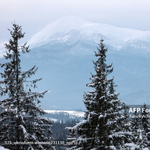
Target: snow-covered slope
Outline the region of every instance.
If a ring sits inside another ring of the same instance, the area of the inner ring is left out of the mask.
[[[32,38],[29,42],[30,45],[34,47],[40,46],[48,43],[55,42],[65,42],[70,39],[71,32],[69,36],[69,34],[70,30],[74,35],[77,30],[75,30],[85,25],[90,23],[90,22],[80,18],[76,17],[68,16],[70,17],[65,17],[55,22],[51,23],[45,27],[45,28],[35,35]]]
[[[50,114],[61,113],[67,113],[72,116],[83,117],[85,113],[82,111],[76,111],[62,110],[45,110],[46,113],[52,113]]]
[[[82,120],[84,116],[85,112],[81,111],[73,111],[69,110],[71,111],[67,110],[45,110],[46,113],[48,113],[44,116],[46,117],[54,121],[54,122],[58,122],[64,120],[62,121],[77,120]]]
[[[8,150],[10,149],[5,149],[5,148],[0,146],[0,150]]]
[[[98,43],[101,38],[105,38],[105,43],[110,45],[119,50],[127,44],[129,44],[133,46],[135,46],[135,42],[140,41],[150,42],[150,31],[143,31],[117,27],[105,24],[95,23],[93,23],[84,19],[76,17],[70,16],[69,17],[65,17],[55,22],[51,23],[44,28],[44,29],[33,36],[29,42],[29,44],[32,48],[40,46],[47,44],[53,44],[51,45],[58,44],[74,45],[79,41],[84,41],[85,43],[89,43],[93,44]],[[136,46],[138,46],[137,43]]]

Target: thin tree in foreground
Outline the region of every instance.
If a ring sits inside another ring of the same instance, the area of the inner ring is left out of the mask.
[[[30,88],[36,88],[36,83],[42,79],[26,80],[36,73],[38,68],[35,66],[28,70],[23,72],[21,69],[21,62],[20,55],[22,51],[24,53],[29,52],[29,47],[25,44],[19,47],[19,40],[24,37],[24,33],[22,33],[22,27],[14,23],[13,25],[13,29],[9,30],[12,38],[10,39],[8,44],[5,44],[6,51],[6,55],[3,57],[6,59],[6,63],[0,64],[0,67],[3,68],[4,72],[0,73],[1,77],[0,86],[0,93],[4,99],[0,101],[0,107],[3,109],[0,113],[0,145],[2,145],[6,148],[13,150],[49,150],[54,149],[48,144],[41,144],[44,142],[49,142],[51,133],[50,128],[52,121],[46,119],[40,116],[46,113],[38,106],[40,102],[39,98],[43,98],[44,94],[48,91],[38,92],[32,92]]]
[[[123,109],[126,105],[118,100],[118,95],[119,94],[115,93],[114,86],[115,88],[113,79],[108,79],[108,75],[112,73],[113,71],[112,65],[107,65],[106,62],[106,53],[107,49],[103,43],[103,40],[101,40],[98,48],[98,52],[95,52],[95,56],[97,57],[97,61],[94,62],[95,74],[90,78],[91,82],[91,83],[87,84],[87,86],[93,88],[93,90],[84,94],[84,103],[86,107],[87,111],[85,113],[84,120],[73,127],[68,128],[68,130],[75,136],[70,139],[68,137],[68,140],[76,144],[69,149],[92,150],[118,150],[125,149],[125,142],[130,135],[130,133],[128,129],[128,125],[125,123],[126,117],[124,116]],[[127,142],[131,142],[130,140]]]

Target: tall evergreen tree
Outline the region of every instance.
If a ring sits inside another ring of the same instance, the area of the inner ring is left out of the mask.
[[[23,72],[21,69],[21,62],[20,55],[21,51],[24,53],[29,52],[29,48],[26,43],[19,47],[19,40],[23,38],[24,34],[22,31],[22,27],[14,23],[13,25],[13,29],[9,30],[12,38],[10,39],[8,44],[5,44],[5,48],[7,49],[6,53],[5,58],[7,62],[0,65],[3,68],[4,72],[0,73],[1,77],[0,86],[0,92],[1,96],[5,95],[4,99],[0,101],[0,107],[2,108],[2,112],[0,112],[0,141],[3,146],[12,150],[45,150],[54,149],[50,145],[46,144],[42,144],[39,142],[48,142],[50,138],[51,133],[50,128],[52,121],[46,119],[41,116],[46,113],[41,109],[39,105],[40,101],[39,98],[43,98],[44,94],[48,91],[38,92],[32,92],[30,88],[36,88],[36,83],[42,79],[28,80],[26,79],[30,78],[33,74],[35,74],[38,68],[35,66],[28,70]]]
[[[87,84],[88,87],[92,87],[94,89],[93,90],[84,94],[84,103],[87,109],[85,113],[84,120],[73,127],[72,128],[68,128],[69,131],[74,134],[75,138],[73,142],[77,144],[73,146],[70,149],[90,150],[92,149],[95,150],[113,150],[124,149],[124,142],[126,137],[127,131],[124,131],[125,127],[124,125],[124,121],[125,117],[121,111],[123,111],[123,108],[125,104],[120,102],[118,98],[118,94],[116,92],[115,94],[113,79],[108,79],[108,75],[112,73],[113,71],[112,65],[107,65],[106,62],[106,55],[107,49],[103,43],[103,40],[101,40],[98,48],[98,52],[95,52],[95,55],[98,59],[94,62],[94,66],[96,74],[92,75],[91,79],[90,77],[91,83]]]

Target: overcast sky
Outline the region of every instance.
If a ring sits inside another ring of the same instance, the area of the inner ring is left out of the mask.
[[[145,30],[150,30],[150,0],[0,0],[0,40],[6,40],[10,37],[7,28],[11,28],[11,22],[15,22],[22,26],[24,31],[26,32],[26,39],[28,40],[37,32],[44,28],[47,24],[52,22],[65,16],[71,15],[81,17],[94,22],[105,23],[121,27],[126,27],[134,29]]]

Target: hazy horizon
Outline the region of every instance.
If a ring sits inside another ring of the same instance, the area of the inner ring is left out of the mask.
[[[115,26],[128,28],[142,30],[147,31],[145,30],[150,30],[150,19],[147,17],[150,12],[149,5],[150,7],[150,1],[146,0],[144,2],[139,0],[128,0],[124,1],[114,0],[110,1],[108,0],[104,1],[100,0],[91,0],[87,1],[83,0],[71,1],[65,0],[63,1],[59,0],[53,1],[45,0],[44,2],[40,0],[31,0],[33,1],[25,0],[12,0],[14,1],[8,0],[1,0],[0,5],[0,15],[1,19],[0,22],[1,26],[0,31],[0,40],[7,40],[9,37],[9,33],[6,29],[12,27],[11,23],[15,21],[17,23],[23,27],[23,31],[26,32],[25,40],[29,40],[33,35],[42,29],[48,24],[53,22],[63,17],[71,15],[83,18],[89,20],[93,22],[109,24]]]

